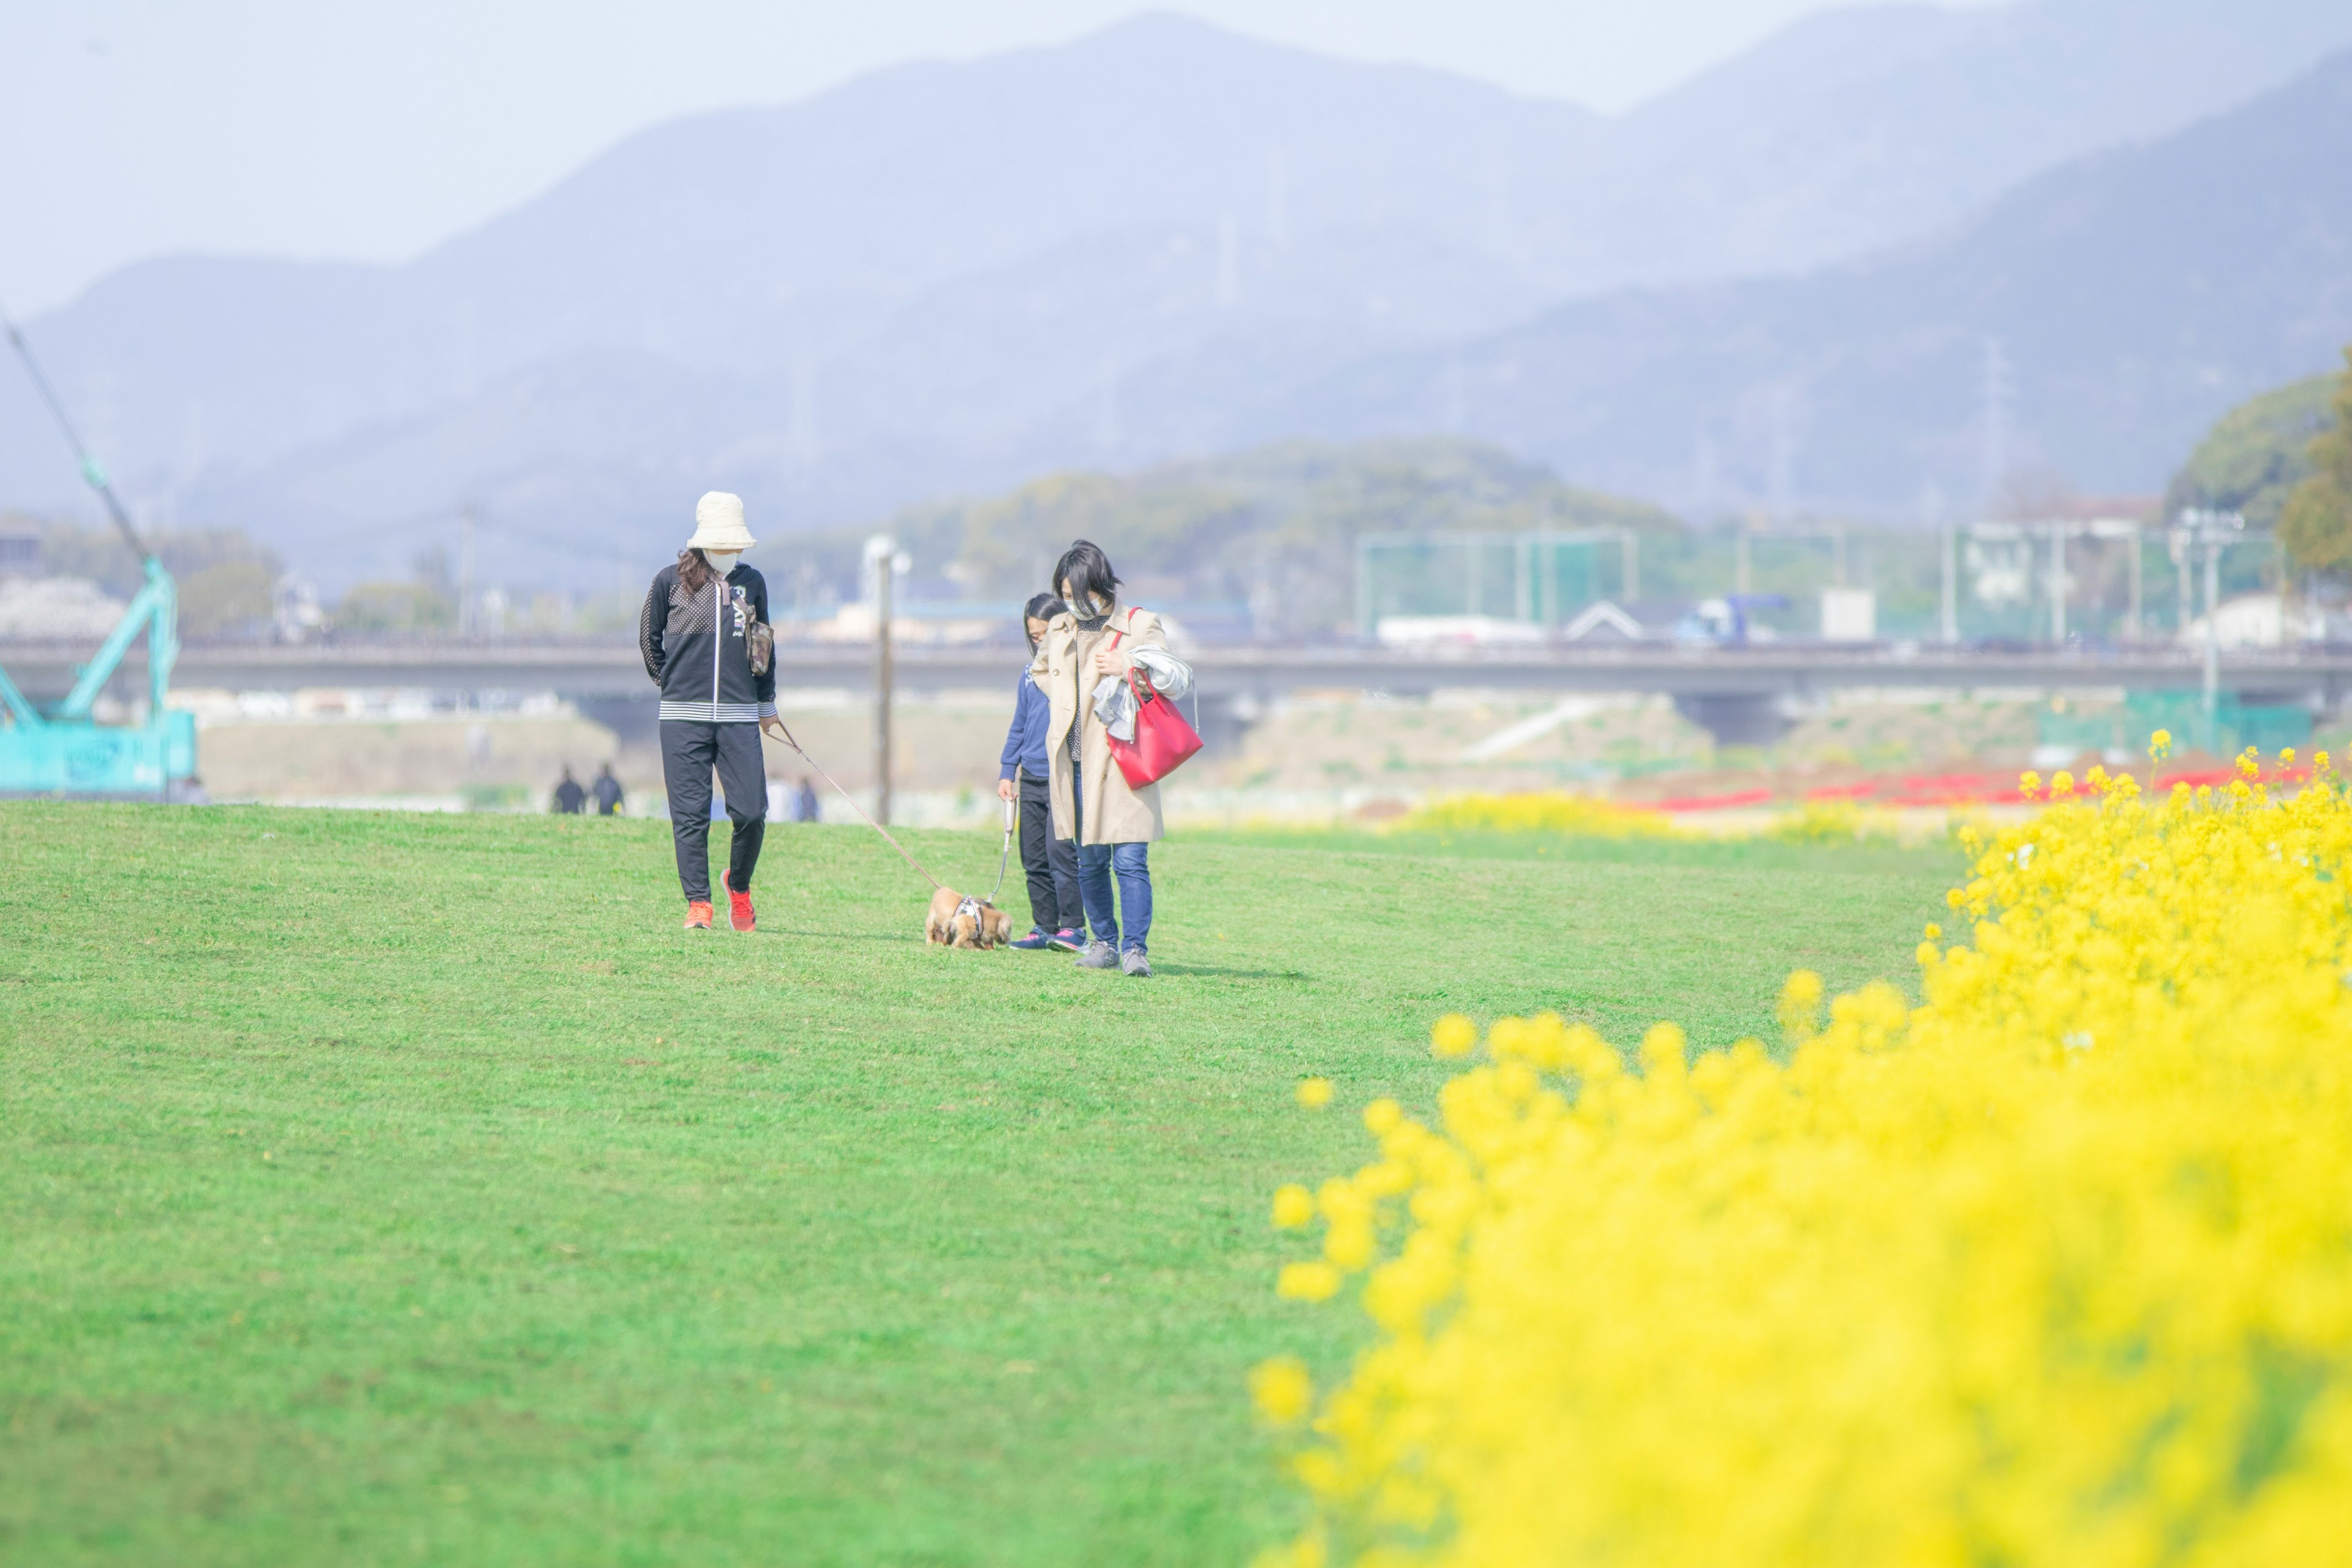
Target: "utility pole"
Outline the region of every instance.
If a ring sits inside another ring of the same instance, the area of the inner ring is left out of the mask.
[[[1942,529],[1940,626],[1942,639],[1948,646],[1958,642],[1957,610],[1957,530],[1948,522]]]
[[[461,539],[458,591],[458,632],[462,639],[470,640],[476,633],[475,600],[475,541],[477,512],[475,506],[469,503],[461,508]]]
[[[896,543],[887,534],[877,534],[868,539],[865,550],[866,565],[870,575],[875,611],[875,668],[874,768],[877,794],[876,820],[887,826],[891,814],[893,759],[892,731],[894,668],[892,655],[893,583]]]
[[[2203,664],[2204,748],[2210,750],[2218,746],[2219,683],[2219,559],[2225,543],[2242,533],[2244,526],[2242,515],[2192,509],[2184,512],[2179,520],[2188,543],[2203,546],[2205,616],[2207,620]]]
[[[2130,552],[2128,581],[2129,601],[2126,640],[2136,645],[2141,640],[2144,606],[2144,570],[2142,532],[2136,523],[2127,538],[2127,546]]]
[[[1948,646],[1958,643],[1957,605],[1957,543],[1954,527],[1942,517],[1942,492],[1933,480],[1924,483],[1920,498],[1920,519],[1923,530],[1935,531],[1939,542],[1939,632],[1942,642]]]
[[[2180,528],[2168,531],[2168,554],[2173,565],[2177,594],[2176,623],[2178,637],[2186,641],[2193,617],[2191,580],[2192,560],[2186,534]]]
[[[2051,527],[2051,571],[2050,583],[2052,611],[2052,634],[2053,645],[2063,647],[2066,639],[2066,528],[2063,522],[2052,522]]]
[[[2221,543],[2218,534],[2209,534],[2206,539],[2204,582],[2206,614],[2208,624],[2203,668],[2203,696],[2209,750],[2218,742],[2219,647],[2218,604],[2218,564]]]

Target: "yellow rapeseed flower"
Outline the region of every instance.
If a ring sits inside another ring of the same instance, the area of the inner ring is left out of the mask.
[[[1826,845],[1892,840],[1895,836],[1892,819],[1886,814],[1870,811],[1853,801],[1808,802],[1797,810],[1777,816],[1763,831],[1763,837],[1784,842],[1815,845]]]
[[[1249,1373],[1249,1393],[1258,1411],[1270,1422],[1285,1426],[1297,1423],[1310,1409],[1314,1394],[1312,1378],[1303,1362],[1293,1356],[1276,1356],[1259,1363]]]
[[[1320,1110],[1330,1104],[1334,1095],[1334,1084],[1330,1079],[1319,1076],[1307,1078],[1299,1081],[1295,1091],[1297,1101],[1302,1107],[1311,1110]]]
[[[1315,1215],[1315,1203],[1312,1195],[1304,1185],[1290,1184],[1276,1189],[1272,1205],[1272,1224],[1278,1228],[1296,1228],[1308,1224]]]
[[[2352,800],[2333,787],[2142,797],[2122,779],[2095,801],[2066,801],[1989,837],[1950,901],[1970,922],[1949,948],[1922,942],[1919,1004],[1884,984],[1825,1001],[1818,974],[1790,975],[1779,1008],[1792,1047],[1783,1062],[1752,1041],[1692,1057],[1678,1029],[1653,1029],[1633,1068],[1589,1028],[1551,1016],[1494,1021],[1483,1058],[1447,1082],[1428,1121],[1385,1100],[1366,1111],[1377,1157],[1317,1194],[1325,1256],[1281,1269],[1282,1298],[1320,1302],[1357,1278],[1371,1337],[1291,1462],[1316,1510],[1304,1532],[1262,1562],[1332,1568],[1517,1568],[1530,1562],[1805,1568],[1826,1562],[2238,1568],[2345,1562],[2344,1499],[2352,1495]],[[1298,1422],[1318,1405],[1303,1367],[1253,1396],[1270,1418]]]
[[[1331,1264],[1322,1261],[1291,1262],[1283,1266],[1277,1278],[1276,1295],[1283,1299],[1321,1302],[1337,1293],[1341,1282],[1341,1274]]]
[[[1784,984],[1778,1008],[1778,1020],[1785,1037],[1793,1044],[1811,1037],[1819,1029],[1818,1013],[1823,991],[1821,976],[1814,972],[1801,970],[1792,973]]]
[[[1432,801],[1395,822],[1397,831],[1436,832],[1481,831],[1548,834],[1617,840],[1675,837],[1679,830],[1663,812],[1622,805],[1588,795],[1554,792],[1528,792],[1510,794],[1464,794]]]
[[[1440,1058],[1458,1058],[1468,1055],[1476,1044],[1477,1033],[1475,1024],[1465,1016],[1457,1013],[1447,1015],[1438,1019],[1432,1030],[1433,1053]]]
[[[2148,752],[2151,761],[2159,761],[2169,754],[2173,745],[2173,738],[2168,730],[2159,728],[2151,733]]]

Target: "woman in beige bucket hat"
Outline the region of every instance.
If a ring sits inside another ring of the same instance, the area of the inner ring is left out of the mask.
[[[732,830],[726,881],[733,930],[750,932],[757,923],[749,894],[764,833],[766,790],[760,730],[783,731],[775,709],[773,666],[755,674],[751,664],[751,629],[769,619],[764,577],[740,559],[755,542],[746,526],[741,500],[730,492],[703,494],[696,507],[696,530],[674,563],[664,567],[653,580],[641,614],[640,642],[646,670],[660,689],[660,740],[678,874],[688,904],[687,929],[709,930],[714,923],[708,860],[712,773],[716,770]]]

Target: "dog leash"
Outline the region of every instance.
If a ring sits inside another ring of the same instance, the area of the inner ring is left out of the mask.
[[[924,867],[877,821],[860,805],[853,795],[836,781],[803,748],[780,719],[777,723],[786,743],[847,802],[862,819],[882,836],[903,858],[937,889],[945,890],[945,886]]]
[[[1004,828],[999,871],[995,885],[985,902],[992,907],[1002,887],[1009,864],[1009,854],[1017,816],[1017,807],[1014,801],[1003,802]]]

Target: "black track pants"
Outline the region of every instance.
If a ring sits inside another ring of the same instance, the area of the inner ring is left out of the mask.
[[[749,892],[762,843],[766,805],[766,785],[759,728],[755,723],[714,723],[665,720],[658,726],[678,872],[685,898],[690,902],[711,900],[707,852],[714,766],[731,826],[730,882],[734,890]]]
[[[1049,779],[1030,777],[1023,770],[1019,786],[1019,830],[1021,855],[1027,879],[1034,925],[1049,934],[1063,930],[1077,930],[1085,928],[1075,841],[1057,837],[1053,831]]]

